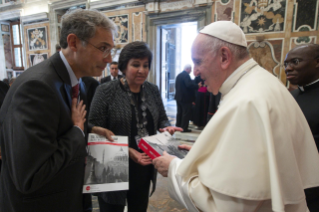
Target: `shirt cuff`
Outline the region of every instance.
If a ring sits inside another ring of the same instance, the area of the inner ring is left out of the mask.
[[[75,125],[73,126],[77,128],[82,132],[83,137],[85,137],[85,134],[81,128]]]

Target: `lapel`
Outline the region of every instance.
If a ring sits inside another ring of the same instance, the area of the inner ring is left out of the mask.
[[[72,90],[71,82],[67,69],[64,64],[59,54],[60,53],[55,53],[54,55],[50,57],[50,59],[55,69],[55,70],[62,80],[64,84],[64,91],[67,99],[66,100],[68,105],[71,111],[72,100],[71,96]]]

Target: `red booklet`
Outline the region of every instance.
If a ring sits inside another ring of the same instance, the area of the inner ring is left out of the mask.
[[[184,158],[188,152],[187,150],[179,149],[177,145],[181,145],[181,143],[172,137],[168,131],[162,133],[151,136],[145,137],[142,138],[138,145],[138,147],[142,150],[152,159],[154,159],[162,155],[163,155],[164,150],[165,151],[169,154],[176,156],[180,158]]]

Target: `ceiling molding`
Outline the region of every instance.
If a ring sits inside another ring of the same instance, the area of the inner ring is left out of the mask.
[[[21,17],[21,21],[24,23],[39,21],[48,19],[48,13],[44,12],[36,14],[35,14],[24,16]]]
[[[90,9],[97,9],[109,7],[120,5],[123,5],[133,3],[138,3],[141,1],[137,0],[112,0],[104,1],[106,0],[102,0],[98,1],[90,2]]]
[[[0,13],[0,21],[15,19],[20,19],[22,12],[23,14],[23,9],[17,9],[19,10],[14,10],[3,12]]]
[[[88,0],[61,0],[61,1],[49,3],[50,10],[54,10],[53,11],[61,9],[67,9],[75,6],[84,5],[82,4],[86,5],[87,1]]]

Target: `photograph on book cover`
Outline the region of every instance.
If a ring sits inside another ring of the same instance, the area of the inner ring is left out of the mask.
[[[128,137],[124,136],[113,136],[114,142],[108,141],[105,137],[94,134],[89,134],[88,147],[88,155],[86,161],[85,176],[84,180],[83,193],[90,193],[110,191],[128,190],[128,165],[129,161],[128,150]]]
[[[177,140],[173,137],[166,131],[165,132],[151,136],[142,138],[145,142],[151,146],[155,151],[161,155],[162,155],[165,150],[168,154],[173,155],[179,158],[184,158],[188,152],[187,150],[183,150],[178,148],[179,145],[181,145],[181,142]],[[139,145],[140,148],[146,153],[148,153],[144,145],[143,147],[144,142],[141,141]],[[149,157],[153,158],[152,156]]]

